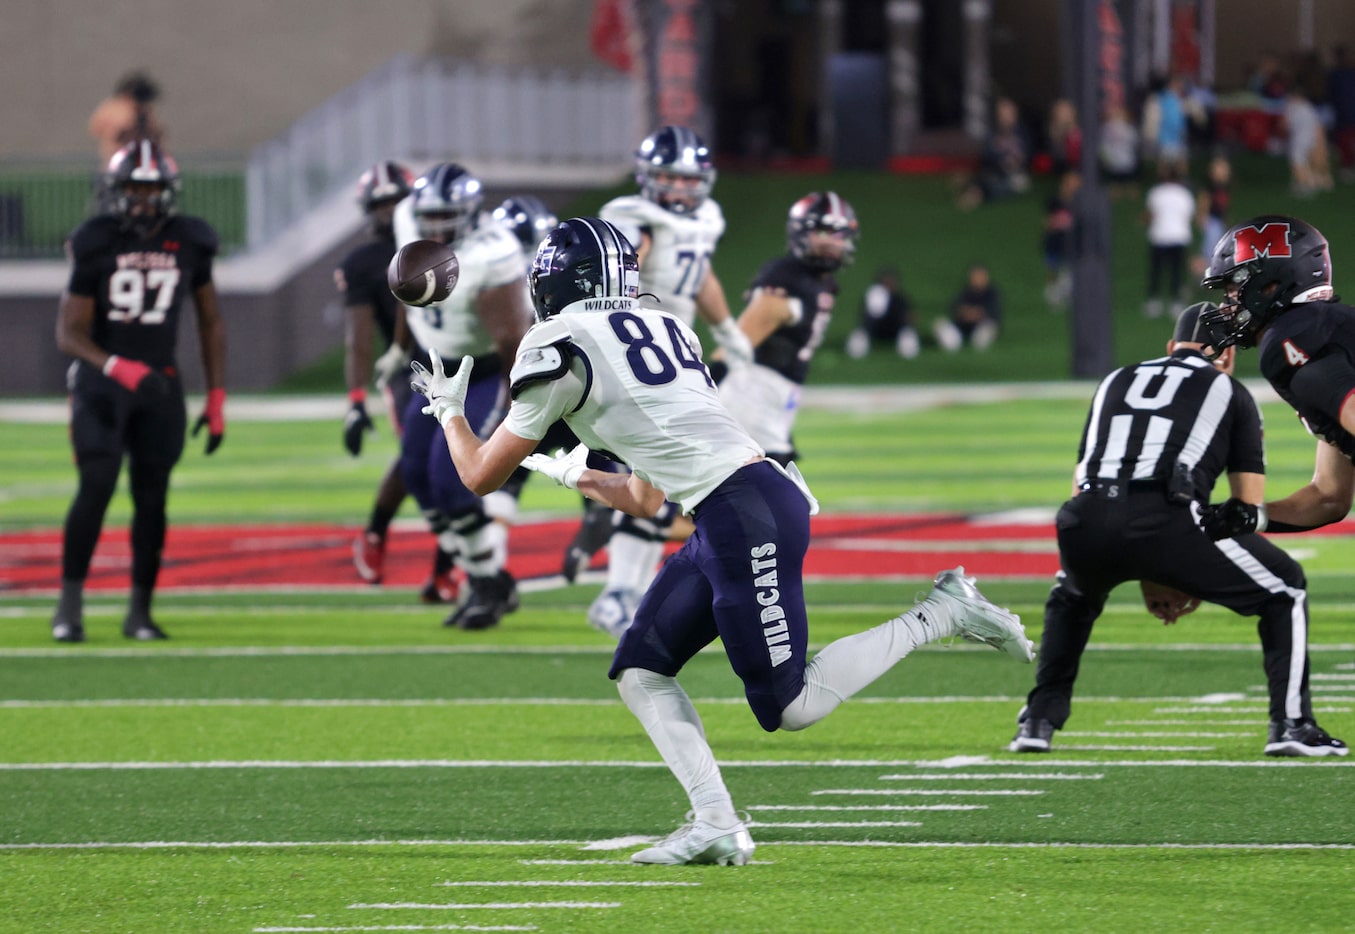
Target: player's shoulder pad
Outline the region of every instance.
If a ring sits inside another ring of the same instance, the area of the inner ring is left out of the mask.
[[[173,220],[173,233],[183,241],[191,243],[203,251],[214,254],[219,250],[219,236],[213,227],[204,219],[190,215],[176,215]]]
[[[669,213],[663,208],[647,198],[639,195],[624,195],[613,199],[602,206],[597,216],[612,223],[624,222],[633,224],[650,225],[657,221],[661,222],[664,214]]]
[[[72,233],[68,240],[68,251],[71,258],[77,260],[86,259],[111,248],[114,242],[118,228],[118,220],[108,215],[100,215],[82,222]]]
[[[515,399],[528,386],[534,383],[554,381],[568,372],[572,356],[571,332],[566,322],[555,318],[535,325],[524,335],[510,374],[510,396]]]

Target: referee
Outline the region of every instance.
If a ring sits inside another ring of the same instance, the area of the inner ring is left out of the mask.
[[[1178,319],[1166,356],[1116,370],[1103,380],[1095,393],[1080,445],[1072,498],[1057,511],[1056,528],[1062,569],[1047,601],[1035,685],[1018,717],[1018,732],[1008,748],[1015,752],[1048,752],[1053,732],[1066,724],[1082,652],[1110,591],[1125,581],[1141,581],[1148,609],[1169,624],[1207,600],[1245,616],[1257,616],[1270,699],[1270,730],[1264,752],[1273,756],[1344,756],[1348,748],[1315,724],[1308,685],[1306,580],[1300,565],[1279,548],[1255,532],[1213,542],[1202,526],[1212,520],[1200,514],[1219,475],[1227,471],[1231,497],[1257,505],[1264,500],[1264,463],[1261,420],[1256,403],[1246,388],[1231,376],[1235,349],[1226,348],[1212,366],[1201,350],[1209,343],[1198,319],[1216,306],[1203,302],[1188,307]]]

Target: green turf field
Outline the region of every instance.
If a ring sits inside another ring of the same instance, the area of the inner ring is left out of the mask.
[[[441,610],[419,606],[408,592],[343,585],[330,592],[165,592],[156,613],[174,639],[160,646],[131,645],[116,635],[122,595],[90,595],[87,645],[58,647],[48,637],[49,594],[5,594],[0,613],[0,931],[269,932],[472,930],[730,932],[994,931],[1337,931],[1351,928],[1355,818],[1349,789],[1355,760],[1301,761],[1264,758],[1265,681],[1253,623],[1208,607],[1168,629],[1148,618],[1129,587],[1115,593],[1085,659],[1073,716],[1049,757],[1022,758],[1004,751],[1032,670],[977,646],[926,646],[812,730],[768,735],[757,727],[721,654],[706,652],[683,675],[759,848],[744,868],[631,866],[628,853],[677,826],[687,805],[605,675],[610,642],[582,621],[597,584],[524,592],[522,608],[496,630],[472,634],[440,628]],[[828,512],[1050,510],[1065,493],[1086,400],[1041,400],[862,415],[806,410],[797,429],[806,474]],[[173,523],[331,521],[360,525],[393,442],[383,433],[358,461],[342,453],[338,422],[230,422],[225,447],[209,459],[192,443],[174,479]],[[1337,736],[1355,737],[1355,551],[1343,537],[1291,536],[1276,539],[1302,558],[1311,580],[1313,693],[1320,721]],[[0,422],[0,533],[58,526],[75,484],[62,425]],[[815,647],[896,614],[926,580],[816,580],[807,587]],[[1277,493],[1307,480],[1313,446],[1285,408],[1266,406],[1271,482]],[[1048,578],[981,579],[989,597],[1019,611],[1036,639]],[[531,515],[570,513],[575,497],[532,482],[523,503]],[[125,525],[129,506],[120,491],[107,526]]]

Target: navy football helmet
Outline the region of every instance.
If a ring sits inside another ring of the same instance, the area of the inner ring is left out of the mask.
[[[812,192],[796,201],[790,209],[786,226],[789,252],[810,267],[823,271],[833,271],[854,261],[859,226],[855,213],[849,202],[834,192],[822,192]],[[810,235],[818,232],[826,232],[834,235],[835,246],[814,242]]]
[[[675,213],[686,214],[696,211],[710,194],[717,175],[710,151],[699,135],[691,129],[680,126],[663,126],[644,139],[635,153],[637,171],[636,180],[644,197]]]
[[[439,163],[414,182],[412,193],[414,214],[418,231],[421,237],[449,244],[456,244],[475,227],[483,205],[483,190],[481,182],[461,165],[454,163]]]
[[[104,180],[107,210],[123,219],[124,225],[144,235],[155,229],[162,220],[175,212],[181,183],[176,162],[151,141],[143,139],[127,143],[111,157]]]
[[[1244,348],[1255,346],[1261,330],[1294,305],[1334,298],[1328,241],[1316,228],[1298,219],[1280,215],[1263,215],[1231,227],[1217,242],[1201,285],[1234,293],[1218,309],[1203,317],[1219,337],[1218,350],[1235,344]]]
[[[619,229],[610,223],[595,217],[580,217],[567,220],[549,232],[538,248],[529,277],[532,298],[537,319],[543,321],[559,313],[568,305],[585,299],[613,297],[636,298],[639,292],[639,263],[636,251]]]
[[[518,240],[527,254],[534,255],[537,247],[549,231],[560,223],[557,217],[539,198],[528,195],[517,195],[508,198],[492,212],[492,217],[507,228]]]

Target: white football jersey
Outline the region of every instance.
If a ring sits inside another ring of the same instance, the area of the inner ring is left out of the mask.
[[[494,352],[494,344],[475,309],[480,293],[524,278],[522,252],[518,240],[500,224],[482,212],[478,226],[453,246],[459,262],[458,282],[447,300],[423,307],[406,306],[406,319],[414,339],[424,349],[436,349],[445,361],[459,361],[463,355],[480,356]],[[397,247],[422,238],[418,232],[413,212],[412,198],[407,198],[397,206],[394,218],[394,230]]]
[[[590,450],[608,452],[688,512],[743,465],[764,452],[722,404],[700,356],[700,343],[693,331],[674,316],[629,299],[609,298],[578,301],[556,316],[531,328],[521,343],[511,377],[514,396],[505,424],[518,437],[540,440],[554,421],[562,418]]]
[[[638,251],[642,230],[650,233],[652,244],[640,270],[640,292],[656,295],[660,307],[691,326],[696,316],[695,297],[710,268],[716,246],[725,229],[725,222],[720,206],[708,197],[695,212],[688,214],[677,214],[640,195],[630,195],[614,199],[600,208],[599,217],[617,226]]]

